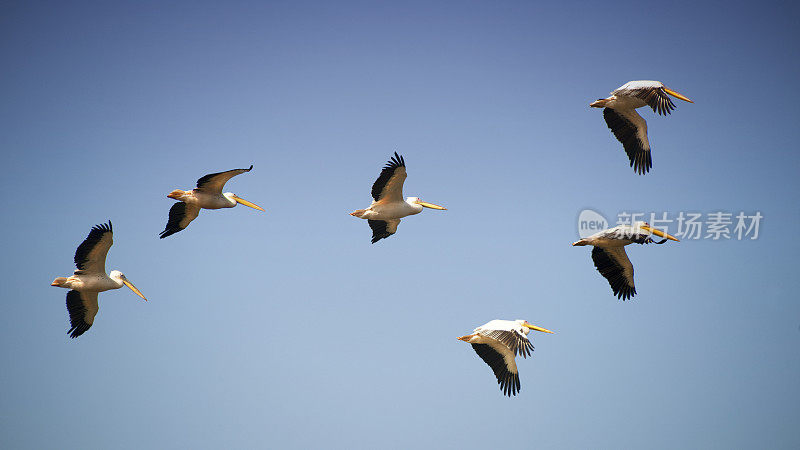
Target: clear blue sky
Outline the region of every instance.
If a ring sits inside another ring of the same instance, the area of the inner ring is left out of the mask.
[[[628,2],[153,2],[3,2],[0,6],[0,147],[5,155],[2,271],[0,447],[7,448],[578,448],[800,448],[800,282],[798,276],[800,69],[798,7],[790,2]],[[619,302],[592,265],[589,248],[573,248],[578,213],[588,207],[613,217],[618,211],[762,212],[758,240],[705,240],[629,248],[639,294],[631,301]],[[150,300],[147,304],[127,290],[102,293],[96,325],[77,341],[67,338],[66,291],[48,286],[53,278],[71,273],[73,253],[92,225],[111,219],[116,233],[107,268],[122,270]],[[693,99],[665,118],[642,109],[650,131],[654,168],[648,176],[636,176],[592,101],[635,79],[657,79]],[[458,337],[493,318],[525,319],[557,332],[533,335],[534,357],[519,362],[523,391],[515,398],[503,398],[489,368]],[[371,184],[393,151],[404,154],[408,168],[405,194],[448,206],[404,220],[395,236],[371,246],[369,226],[347,213],[369,205]],[[226,188],[266,208],[266,214],[246,208],[205,212],[186,231],[160,241],[174,188],[188,189],[202,174],[255,164],[253,171],[232,180]]]

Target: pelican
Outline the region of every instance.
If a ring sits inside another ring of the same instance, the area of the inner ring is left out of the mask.
[[[604,108],[603,115],[608,127],[622,144],[629,158],[631,167],[640,175],[647,173],[652,166],[652,162],[647,132],[647,123],[634,109],[648,105],[657,113],[663,115],[670,114],[675,105],[667,94],[687,102],[694,103],[690,99],[668,88],[658,81],[639,80],[628,82],[612,92],[608,98],[596,100],[589,107]]]
[[[679,241],[678,239],[660,230],[653,228],[646,222],[639,221],[631,225],[621,225],[602,231],[573,243],[573,246],[593,245],[592,258],[595,266],[602,276],[607,279],[615,296],[623,301],[632,297],[637,293],[634,284],[634,269],[625,251],[624,246],[634,243],[641,244],[655,243],[662,244],[668,240]],[[651,233],[665,239],[656,242],[650,237]]]
[[[504,394],[508,396],[515,395],[520,391],[520,381],[515,359],[516,355],[519,354],[526,358],[534,348],[527,337],[530,330],[534,330],[546,333],[554,333],[551,331],[531,324],[524,320],[493,320],[475,329],[473,334],[459,337],[457,339],[471,344],[476,353],[491,367]]]
[[[373,234],[371,242],[373,243],[393,235],[396,231],[401,218],[422,212],[423,207],[440,210],[446,210],[446,208],[435,204],[424,202],[419,197],[410,197],[404,200],[402,191],[404,182],[407,176],[404,159],[396,151],[393,157],[389,160],[372,187],[373,200],[369,208],[353,211],[350,215],[367,220]]]
[[[235,169],[206,175],[197,180],[197,187],[189,192],[178,189],[172,191],[166,196],[180,201],[171,207],[165,230],[160,233],[161,239],[183,230],[198,216],[201,209],[211,209],[234,208],[238,203],[264,212],[260,206],[239,197],[235,194],[230,192],[222,193],[222,189],[227,181],[233,177],[252,170],[253,164],[247,169]]]
[[[72,338],[76,338],[88,330],[92,325],[99,308],[98,301],[98,293],[113,289],[118,289],[125,285],[147,302],[145,297],[125,276],[122,272],[113,269],[108,276],[105,272],[105,265],[107,254],[113,243],[112,225],[110,221],[106,224],[95,225],[86,238],[77,248],[74,259],[77,269],[71,277],[57,277],[50,285],[70,289],[66,297],[66,304],[70,317],[71,327],[68,332]]]

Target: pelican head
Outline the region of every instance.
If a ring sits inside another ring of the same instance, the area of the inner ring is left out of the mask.
[[[520,324],[525,330],[525,334],[527,334],[530,330],[541,331],[539,332],[549,333],[553,334],[554,332],[544,328],[536,326],[531,324],[525,320],[516,320],[516,322]]]
[[[147,301],[146,297],[129,281],[123,273],[117,270],[110,271],[109,277],[120,282],[120,288],[123,284],[130,289],[136,294],[146,301]]]
[[[229,192],[223,194],[224,197],[231,201],[234,207],[237,203],[262,211],[266,211],[264,209],[257,205],[253,203],[239,197],[236,194]]]
[[[642,221],[638,221],[634,223],[634,227],[655,235],[660,237],[679,242],[678,239],[660,230],[651,227],[647,222]]]
[[[416,197],[408,197],[406,202],[413,205],[419,205],[423,207],[440,210],[446,210],[447,208],[435,204],[424,202],[420,198]]]
[[[668,88],[664,87],[664,91],[670,95],[671,95],[679,99],[687,102],[694,103],[693,101],[679,93]]]

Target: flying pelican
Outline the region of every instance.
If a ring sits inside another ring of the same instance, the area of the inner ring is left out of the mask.
[[[264,212],[260,206],[245,200],[230,192],[221,193],[226,181],[235,176],[249,171],[253,168],[253,164],[247,169],[235,169],[206,175],[197,180],[197,187],[189,192],[178,189],[172,191],[166,196],[180,201],[171,207],[165,230],[160,233],[161,239],[183,230],[198,216],[201,209],[211,209],[234,208],[238,203]]]
[[[554,333],[551,331],[531,324],[524,320],[492,320],[487,323],[474,329],[473,334],[459,337],[457,339],[471,344],[476,353],[491,367],[504,394],[508,396],[515,395],[520,389],[520,381],[515,359],[516,355],[519,354],[526,358],[534,348],[526,336],[530,330],[534,330],[547,333]]]
[[[106,224],[95,225],[86,238],[77,248],[74,259],[77,269],[71,277],[57,277],[50,285],[70,289],[66,297],[66,304],[70,317],[71,328],[67,331],[72,338],[76,338],[88,330],[92,325],[99,308],[98,301],[98,293],[113,289],[118,289],[125,285],[147,302],[143,294],[128,280],[122,272],[115,270],[106,275],[105,270],[105,265],[107,254],[113,243],[112,225],[110,221]]]
[[[646,222],[639,221],[631,225],[621,225],[602,231],[573,243],[573,246],[593,245],[592,258],[595,266],[602,276],[607,279],[615,296],[623,300],[633,297],[636,293],[634,282],[634,269],[625,251],[624,246],[634,243],[643,244],[653,243],[662,244],[668,240],[679,241],[677,238],[652,227]],[[656,242],[651,239],[651,233],[663,238],[663,241]]]
[[[666,87],[660,81],[640,80],[628,82],[612,92],[608,98],[598,100],[590,104],[591,107],[604,108],[603,115],[608,127],[622,144],[630,160],[630,165],[640,175],[647,173],[652,166],[652,162],[646,122],[634,109],[648,105],[657,113],[663,115],[670,114],[675,105],[667,94],[688,102],[693,103],[690,99]]]
[[[374,243],[395,233],[402,217],[421,213],[424,207],[440,210],[446,210],[445,207],[425,202],[416,197],[410,197],[404,200],[402,191],[404,182],[407,176],[404,159],[396,151],[393,157],[389,160],[374,183],[372,189],[373,202],[368,208],[354,211],[350,215],[367,220],[373,234],[371,243]]]

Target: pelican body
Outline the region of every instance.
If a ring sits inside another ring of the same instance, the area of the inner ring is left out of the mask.
[[[607,279],[614,295],[623,300],[629,299],[637,294],[634,283],[634,269],[625,251],[624,247],[632,243],[643,244],[655,243],[662,244],[668,240],[679,241],[678,239],[660,230],[653,228],[646,222],[639,221],[631,225],[621,225],[602,231],[573,243],[572,246],[593,246],[592,257],[595,266],[602,276]],[[654,235],[665,238],[657,243],[649,236]]]
[[[123,287],[127,279],[123,273],[117,270],[113,270],[109,274],[99,273],[87,273],[81,270],[75,270],[73,275],[68,277],[57,277],[51,285],[64,288],[82,291],[102,292]]]
[[[459,337],[457,339],[471,344],[475,351],[493,371],[504,394],[510,397],[520,391],[521,387],[515,357],[520,354],[526,359],[534,348],[526,335],[532,330],[548,333],[554,332],[531,324],[524,320],[493,320],[475,329],[473,334]]]
[[[90,328],[99,309],[98,300],[98,293],[127,286],[136,294],[146,301],[144,296],[126,277],[122,272],[113,269],[108,276],[105,272],[105,261],[109,250],[113,243],[113,236],[112,225],[110,221],[108,223],[94,226],[87,237],[77,248],[74,259],[77,268],[72,276],[55,278],[51,286],[71,289],[67,294],[66,304],[70,317],[71,327],[68,331],[72,339],[80,336]]]
[[[604,99],[598,99],[589,106],[603,109],[603,115],[608,127],[623,146],[630,161],[630,165],[638,174],[643,175],[649,171],[652,166],[651,154],[647,131],[647,122],[634,110],[644,106],[649,106],[660,115],[670,114],[676,108],[669,95],[688,102],[693,103],[690,99],[668,88],[658,81],[644,80],[628,82],[612,92],[610,96]]]
[[[373,202],[370,207],[364,210],[357,210],[350,214],[359,218],[370,220],[385,220],[398,219],[412,215],[420,214],[424,208],[420,203],[419,197],[407,197],[403,202],[383,203]]]
[[[180,201],[171,207],[166,228],[160,234],[161,239],[183,230],[198,216],[201,209],[211,209],[234,208],[238,203],[264,212],[260,206],[239,197],[235,194],[230,192],[221,193],[225,183],[232,177],[252,170],[252,165],[247,169],[235,169],[223,172],[208,174],[197,180],[197,187],[190,191],[177,189],[168,194],[167,197]]]
[[[373,185],[372,190],[373,201],[368,208],[354,211],[349,215],[367,220],[373,234],[371,242],[374,243],[395,233],[401,218],[421,213],[424,208],[428,208],[446,211],[445,207],[425,202],[416,196],[403,199],[403,185],[407,175],[404,159],[396,151]]]

